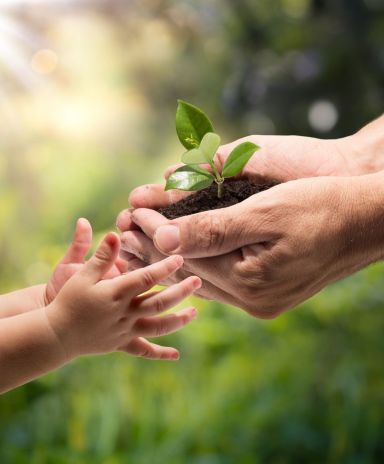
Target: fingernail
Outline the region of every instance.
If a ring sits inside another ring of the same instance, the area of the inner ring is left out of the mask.
[[[119,240],[118,236],[116,234],[112,233],[108,233],[104,240],[105,240],[105,244],[106,242],[110,247],[114,248]]]
[[[166,253],[170,253],[176,251],[180,244],[180,234],[179,227],[174,225],[165,225],[158,228],[155,233],[154,238],[160,250]]]

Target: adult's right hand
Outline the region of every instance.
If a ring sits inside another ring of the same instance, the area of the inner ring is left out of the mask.
[[[184,258],[184,266],[175,277],[177,281],[191,274],[199,275],[203,283],[198,295],[238,306],[256,317],[269,318],[295,306],[331,283],[360,269],[370,263],[383,257],[383,243],[382,224],[383,172],[371,175],[347,177],[322,177],[302,179],[283,183],[230,207],[200,213],[171,220],[150,209],[138,208],[131,213],[131,220],[141,229],[124,231],[122,235],[122,248],[140,262],[152,263],[170,254],[181,254]]]

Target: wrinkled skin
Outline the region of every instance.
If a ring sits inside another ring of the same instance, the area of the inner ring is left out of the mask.
[[[162,259],[165,255],[177,253],[185,258],[184,268],[174,275],[174,279],[181,279],[190,274],[198,275],[204,282],[197,294],[205,298],[214,299],[240,307],[256,317],[271,318],[307,299],[327,285],[357,270],[380,257],[374,249],[368,249],[361,241],[360,223],[371,224],[374,220],[374,211],[366,211],[367,197],[370,201],[371,183],[377,181],[374,176],[362,175],[370,171],[365,161],[354,152],[351,138],[336,140],[321,140],[302,137],[254,136],[246,139],[258,143],[262,148],[254,156],[241,175],[253,180],[267,178],[285,182],[229,208],[201,213],[169,221],[154,210],[177,200],[190,193],[173,191],[165,192],[161,185],[146,185],[131,192],[130,201],[134,208],[120,212],[117,223],[122,233],[122,247],[130,268],[137,268]],[[245,139],[220,148],[216,158],[217,165],[221,166],[233,147]],[[178,225],[180,246],[175,245],[169,225]],[[166,171],[167,177],[174,167]]]

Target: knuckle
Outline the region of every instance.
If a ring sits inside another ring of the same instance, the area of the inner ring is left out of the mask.
[[[147,358],[151,357],[152,353],[150,349],[148,348],[142,348],[138,354],[138,356],[145,358]]]
[[[156,324],[155,332],[155,336],[158,337],[166,334],[167,332],[167,328],[164,322],[165,321],[159,321],[157,325]]]
[[[141,275],[142,281],[147,288],[151,288],[152,287],[156,284],[156,280],[154,276],[150,270],[146,269],[145,269]]]
[[[165,304],[163,299],[159,297],[159,298],[156,299],[153,305],[154,307],[154,311],[157,313],[162,313],[165,309]]]
[[[111,298],[114,303],[119,304],[123,298],[125,296],[119,291],[113,291],[111,295]]]
[[[245,311],[249,313],[250,315],[259,319],[267,320],[271,320],[274,319],[281,314],[281,311],[276,309],[275,306],[267,305],[269,304],[261,305],[253,303],[251,304],[245,304],[244,307]]]
[[[209,213],[201,215],[197,214],[194,221],[195,227],[190,229],[188,238],[190,243],[193,243],[196,239],[195,231],[198,230],[199,232],[198,238],[199,242],[199,248],[203,250],[211,249],[212,247],[217,248],[221,247],[224,241],[226,234],[226,225],[225,221],[222,221],[218,215]]]
[[[109,256],[108,250],[107,250],[103,247],[101,248],[100,248],[96,251],[95,256],[96,260],[103,262],[109,261]]]

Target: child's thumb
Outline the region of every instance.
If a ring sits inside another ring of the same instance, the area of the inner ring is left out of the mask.
[[[90,259],[84,266],[83,273],[90,277],[96,281],[100,280],[104,275],[114,264],[119,254],[120,244],[120,240],[117,234],[110,232],[105,237],[99,246],[94,254]]]

